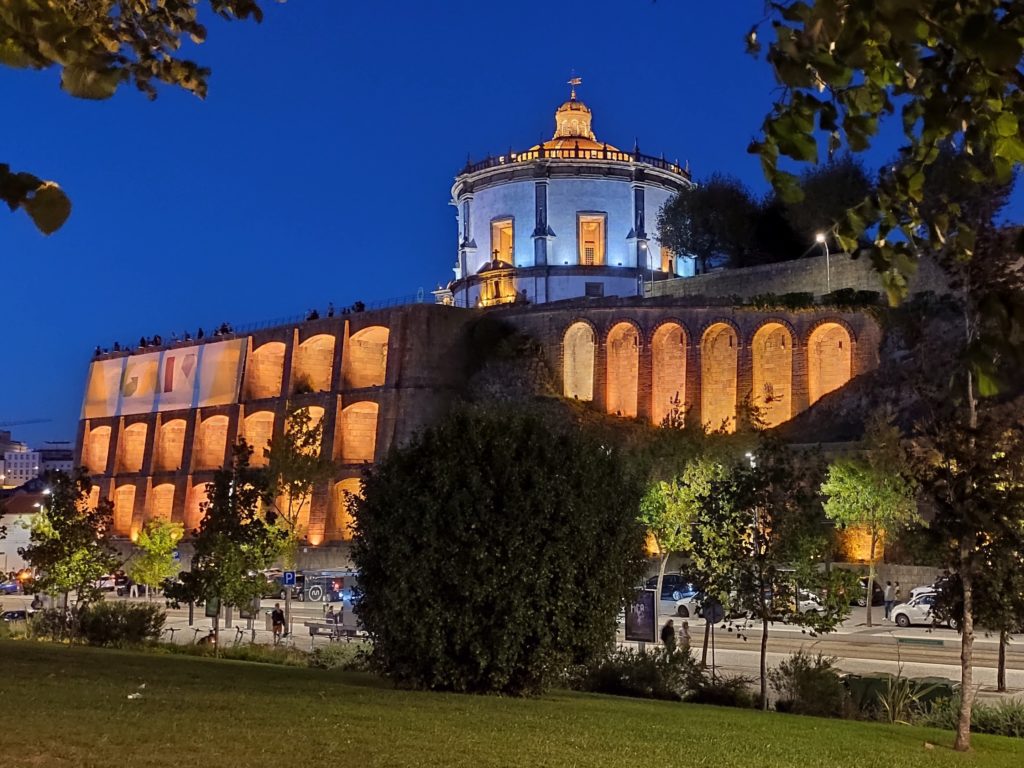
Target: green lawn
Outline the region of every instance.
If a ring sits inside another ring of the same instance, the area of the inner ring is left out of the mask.
[[[863,766],[867,768],[898,768],[902,766],[1024,766],[1024,740],[977,736],[975,753],[964,756],[948,750],[952,735],[946,732],[560,692],[535,701],[395,691],[367,676],[178,656],[145,654],[0,641],[0,763],[4,766],[48,766],[218,768],[317,766],[359,767],[444,766],[586,766],[680,768],[695,766],[760,768],[770,766]],[[142,699],[128,700],[143,682]]]

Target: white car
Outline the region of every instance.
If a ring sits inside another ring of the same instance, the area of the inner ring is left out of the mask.
[[[799,603],[798,607],[800,613],[806,613],[813,612],[822,613],[825,609],[823,602],[816,594],[803,590],[799,590]]]
[[[696,593],[681,594],[677,599],[664,599],[660,601],[659,610],[661,615],[668,615],[677,616],[683,618],[695,617],[700,615],[700,607],[697,601],[699,595]]]
[[[891,620],[901,628],[905,628],[914,625],[931,625],[935,623],[935,618],[933,610],[937,595],[934,591],[919,593],[909,601],[895,606],[890,615]],[[951,628],[956,629],[958,623],[954,620],[949,620],[948,623]]]

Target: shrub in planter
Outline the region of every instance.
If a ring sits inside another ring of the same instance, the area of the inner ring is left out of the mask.
[[[80,637],[90,645],[111,646],[135,645],[158,640],[166,618],[164,610],[157,605],[116,602],[98,602],[82,610],[78,618]]]
[[[820,653],[816,656],[801,649],[769,671],[768,675],[770,683],[778,695],[775,708],[780,712],[827,717],[840,717],[844,715],[846,695],[839,673],[834,665],[837,659],[833,657],[826,657]]]

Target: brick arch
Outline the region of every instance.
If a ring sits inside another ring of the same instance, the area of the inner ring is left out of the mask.
[[[335,448],[335,460],[344,463],[352,463],[373,462],[375,457],[379,405],[371,401],[357,401],[343,408],[340,413],[340,439]]]
[[[793,400],[792,396],[794,341],[795,337],[791,325],[773,317],[761,323],[754,332],[750,343],[752,350],[752,404],[760,410],[760,415],[766,427],[774,427],[790,419],[793,414]]]
[[[351,509],[350,496],[362,497],[362,482],[359,477],[344,479],[334,484],[334,519],[330,529],[335,536],[345,541],[351,540],[353,536],[353,527],[355,520]]]
[[[823,396],[845,385],[852,377],[853,350],[854,338],[846,324],[838,321],[823,320],[815,325],[809,334],[806,348],[809,404],[813,404]]]
[[[144,422],[137,422],[125,426],[121,433],[117,471],[127,473],[137,473],[141,471],[145,454],[145,449],[148,430],[148,425]]]
[[[638,411],[639,354],[643,336],[640,328],[637,323],[626,319],[613,322],[605,338],[606,356],[606,401],[608,413],[628,418],[636,418]]]
[[[113,494],[113,527],[115,535],[124,536],[130,535],[136,497],[136,487],[132,482],[115,487]]]
[[[567,327],[562,336],[562,355],[563,393],[564,397],[586,401],[592,401],[594,396],[594,381],[597,333],[593,323],[584,319],[576,319]]]
[[[811,337],[822,325],[838,325],[845,329],[853,345],[856,345],[858,341],[858,336],[856,331],[852,325],[844,318],[837,316],[827,316],[815,319],[806,330],[802,340],[806,347],[809,342]]]
[[[353,334],[348,340],[345,360],[344,387],[352,389],[381,386],[385,383],[390,332],[386,326],[370,326]]]
[[[213,415],[203,419],[198,426],[194,454],[195,458],[194,463],[196,468],[202,470],[214,470],[219,469],[224,465],[226,453],[227,434],[229,426],[229,418],[225,415]]]
[[[161,424],[157,432],[155,446],[154,471],[176,471],[181,467],[186,429],[187,425],[185,419],[172,419]]]
[[[205,512],[203,505],[208,499],[206,487],[208,483],[202,482],[191,485],[188,489],[186,497],[184,520],[186,535],[189,535],[199,527]]]
[[[162,520],[169,521],[172,519],[172,515],[175,491],[175,485],[172,483],[164,483],[154,486],[149,492],[147,521],[152,520]]]
[[[317,392],[331,390],[335,342],[335,337],[330,334],[317,334],[301,342],[296,349],[293,380],[296,391],[304,391]]]
[[[650,336],[650,341],[652,372],[652,392],[651,415],[653,424],[661,424],[667,415],[675,408],[686,406],[686,373],[687,352],[690,345],[690,334],[685,324],[681,320],[670,318],[659,322]]]
[[[95,474],[103,474],[106,470],[111,439],[112,430],[110,426],[99,426],[89,430],[85,442],[83,462],[90,473]]]
[[[243,436],[247,443],[253,450],[250,462],[252,466],[259,467],[265,466],[268,460],[265,454],[273,435],[275,420],[275,414],[271,411],[258,411],[245,416],[243,423]]]
[[[283,342],[275,341],[269,341],[253,350],[246,363],[246,376],[245,399],[261,399],[281,396],[284,371],[284,362],[286,346]]]
[[[733,432],[736,427],[736,416],[740,333],[734,323],[726,320],[719,320],[706,325],[701,334],[700,351],[701,379],[701,420],[705,430]]]

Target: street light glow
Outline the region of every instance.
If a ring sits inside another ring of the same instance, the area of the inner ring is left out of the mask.
[[[822,244],[826,242],[826,238],[825,233],[819,232],[815,234],[815,239],[817,243]]]

